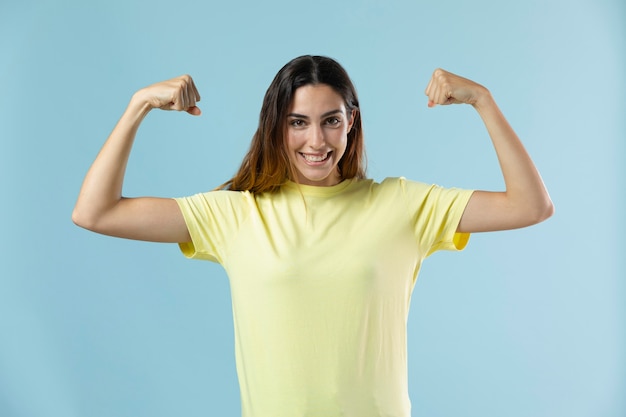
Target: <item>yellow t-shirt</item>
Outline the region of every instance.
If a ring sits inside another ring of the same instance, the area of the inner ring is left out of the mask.
[[[466,244],[470,235],[454,233],[472,191],[446,188],[394,178],[378,183],[371,180],[347,180],[332,187],[315,187],[288,183],[275,193],[252,194],[248,192],[215,191],[177,199],[193,241],[179,245],[187,257],[220,262],[230,278],[235,332],[236,361],[244,417],[409,417],[410,413],[407,379],[406,325],[412,289],[423,259],[439,249],[461,250]]]

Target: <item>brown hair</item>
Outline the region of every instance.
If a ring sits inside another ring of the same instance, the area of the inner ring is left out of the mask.
[[[290,178],[296,178],[287,154],[284,140],[288,110],[296,90],[301,86],[324,84],[329,86],[344,99],[348,113],[354,111],[354,123],[347,136],[347,148],[338,166],[342,179],[365,178],[365,153],[359,105],[356,90],[344,68],[336,61],[327,57],[306,55],[294,59],[285,65],[277,74],[266,92],[261,109],[258,128],[253,137],[250,148],[235,176],[218,188],[239,191],[247,191],[258,193],[276,190]]]

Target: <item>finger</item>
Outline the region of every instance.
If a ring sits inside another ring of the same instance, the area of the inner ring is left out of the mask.
[[[432,93],[433,87],[433,79],[431,78],[424,92],[428,99],[428,107],[432,107],[435,105],[433,99]]]
[[[201,100],[201,98],[198,90],[192,78],[191,80],[191,86],[192,86],[195,97],[195,98],[197,102]]]
[[[436,96],[435,103],[441,105],[447,105],[452,104],[453,100],[453,95],[449,85],[447,82],[443,82],[438,85],[437,90]]]
[[[188,74],[185,78],[186,82],[185,87],[185,109],[189,109],[195,106],[198,99],[198,93],[192,78]]]
[[[431,93],[430,98],[434,106],[430,106],[433,107],[437,104],[442,104],[441,95],[441,90],[440,85],[436,84],[432,90]]]
[[[448,104],[449,92],[448,73],[444,70],[438,67],[433,73],[433,81],[436,87],[433,96],[433,103],[443,105]]]
[[[176,93],[177,97],[175,109],[179,111],[185,110],[190,107],[187,91],[188,87],[188,83],[189,75],[183,75],[178,77],[176,81]]]
[[[185,111],[188,113],[195,116],[200,116],[201,114],[202,113],[200,108],[196,106],[194,106],[189,108]]]
[[[445,100],[442,97],[442,90],[441,86],[443,81],[444,81],[445,71],[439,68],[434,70],[428,85],[425,92],[428,97],[428,107],[433,107],[438,104],[445,104]]]
[[[182,84],[180,92],[181,96],[180,110],[187,110],[190,106],[187,88],[187,82],[185,78],[183,78],[183,84]]]
[[[195,106],[195,95],[194,95],[190,92],[190,88],[189,84],[185,84],[185,90],[184,94],[185,98],[184,105],[184,109],[187,110],[190,108]]]

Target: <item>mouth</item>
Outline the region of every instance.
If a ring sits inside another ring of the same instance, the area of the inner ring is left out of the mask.
[[[299,152],[299,153],[308,164],[314,164],[312,165],[322,164],[329,159],[333,152],[329,150],[329,152],[322,154],[307,154]]]

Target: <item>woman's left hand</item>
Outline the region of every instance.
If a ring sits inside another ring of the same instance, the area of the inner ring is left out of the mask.
[[[457,104],[463,103],[468,104],[475,105],[484,97],[489,95],[489,91],[483,86],[468,79],[459,76],[439,68],[435,70],[427,87],[424,93],[429,97],[428,106],[433,107],[438,104],[442,105]]]

